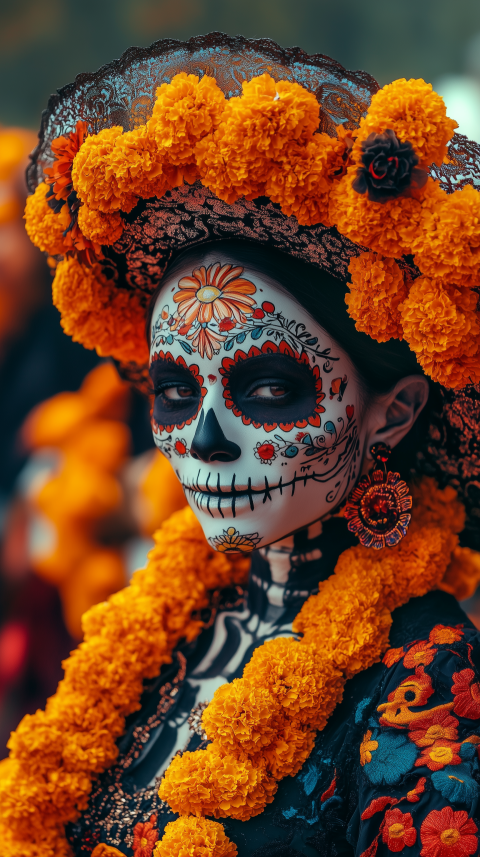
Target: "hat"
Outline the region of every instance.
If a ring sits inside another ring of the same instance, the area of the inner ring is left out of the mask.
[[[133,48],[94,74],[83,74],[50,98],[28,174],[31,196],[27,202],[26,225],[30,238],[56,261],[53,296],[66,332],[86,346],[116,359],[129,377],[144,378],[148,354],[144,331],[148,304],[172,255],[180,249],[212,240],[235,237],[268,245],[324,269],[343,282],[350,281],[345,304],[358,329],[379,342],[405,338],[427,376],[442,385],[443,404],[422,459],[429,471],[454,483],[473,510],[480,487],[480,467],[474,423],[480,404],[476,386],[480,381],[480,316],[477,307],[480,278],[480,146],[455,133],[456,123],[447,116],[443,101],[424,80],[399,80],[382,88],[365,72],[350,72],[325,55],[308,56],[298,48],[283,49],[270,40],[252,40],[215,33],[185,41],[162,40],[147,48]],[[470,462],[452,456],[459,442]]]

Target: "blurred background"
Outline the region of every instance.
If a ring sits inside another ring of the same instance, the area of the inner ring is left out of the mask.
[[[50,297],[51,276],[46,262],[25,237],[22,216],[26,194],[24,171],[49,94],[74,79],[78,73],[94,71],[133,45],[147,45],[159,38],[183,39],[215,30],[252,37],[270,37],[284,47],[299,45],[307,52],[329,54],[349,69],[367,69],[382,85],[400,77],[423,77],[445,98],[449,114],[459,122],[461,132],[480,142],[480,2],[474,0],[405,0],[362,0],[215,0],[0,0],[0,412],[0,759],[9,734],[23,714],[43,705],[61,676],[61,661],[81,637],[81,612],[124,585],[133,569],[143,563],[154,529],[185,501],[169,465],[154,449],[148,423],[148,402],[121,382],[114,368],[70,341],[63,333]],[[466,606],[480,628],[480,602],[472,598]]]

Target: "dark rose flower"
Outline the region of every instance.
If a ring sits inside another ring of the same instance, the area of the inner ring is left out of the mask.
[[[370,201],[383,203],[402,195],[407,195],[411,187],[420,188],[425,184],[428,176],[427,171],[417,167],[419,160],[413,149],[412,145],[407,141],[402,143],[398,140],[393,130],[388,129],[382,134],[371,133],[362,144],[362,159],[363,167],[359,167],[356,178],[353,183],[354,190],[361,194],[367,193]]]

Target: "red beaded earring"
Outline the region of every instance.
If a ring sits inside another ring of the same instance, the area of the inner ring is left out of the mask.
[[[370,474],[362,477],[349,496],[344,513],[348,521],[348,529],[357,535],[362,545],[376,549],[395,546],[406,534],[411,518],[412,498],[407,485],[401,478],[399,473],[387,471],[386,464],[391,454],[391,449],[386,443],[377,443],[372,446],[370,450],[374,463]]]

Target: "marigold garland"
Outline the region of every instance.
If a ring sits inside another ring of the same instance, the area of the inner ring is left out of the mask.
[[[301,638],[272,640],[255,650],[242,678],[219,689],[204,714],[204,727],[212,740],[207,749],[173,758],[159,792],[182,817],[168,825],[156,851],[157,857],[170,857],[180,840],[187,855],[235,855],[235,847],[225,836],[221,826],[200,816],[247,818],[258,813],[273,799],[280,778],[296,773],[312,750],[316,730],[323,728],[341,696],[346,679],[380,659],[387,645],[392,610],[415,595],[421,595],[438,585],[456,590],[451,567],[467,561],[460,577],[460,592],[464,592],[468,574],[478,579],[479,563],[459,554],[457,534],[464,525],[464,510],[452,488],[441,490],[429,477],[413,488],[416,513],[407,537],[395,548],[375,554],[360,546],[343,552],[333,575],[306,601],[293,626]],[[70,853],[62,828],[85,808],[93,778],[116,761],[116,739],[122,734],[126,715],[138,709],[143,679],[155,677],[181,639],[193,640],[203,628],[198,613],[209,604],[209,591],[244,581],[249,562],[213,552],[190,508],[178,512],[157,532],[147,568],[135,573],[130,585],[84,615],[84,641],[65,663],[65,677],[44,711],[25,717],[9,741],[10,759],[0,765],[0,819],[4,857],[67,857]]]
[[[412,186],[395,198],[375,203],[354,188],[365,141],[373,134],[393,133],[400,142],[411,146],[423,169],[442,162],[457,123],[447,117],[443,100],[422,80],[397,80],[376,93],[356,132],[338,126],[335,138],[318,131],[320,107],[315,95],[294,81],[276,81],[267,73],[242,83],[242,95],[227,99],[213,78],[181,73],[159,87],[151,118],[133,130],[111,127],[86,137],[86,123],[77,123],[77,130],[51,144],[57,160],[48,172],[51,190],[41,184],[26,206],[27,231],[35,244],[52,255],[72,255],[93,268],[58,268],[54,290],[67,332],[82,343],[126,362],[143,363],[147,352],[143,344],[144,298],[115,285],[97,287],[94,281],[101,282],[101,247],[116,243],[124,229],[123,215],[131,211],[140,198],[162,197],[168,189],[198,179],[226,203],[266,196],[302,225],[335,225],[341,234],[369,250],[351,264],[352,290],[346,301],[357,328],[383,343],[392,337],[405,338],[416,354],[425,372],[449,388],[459,388],[480,378],[480,353],[476,344],[477,310],[448,297],[452,288],[480,287],[480,193],[470,185],[449,195],[430,177],[422,187]],[[422,305],[420,292],[403,279],[394,259],[411,254],[425,278],[444,280],[444,299],[452,305],[443,318],[456,316],[451,342],[448,323],[442,328],[450,344],[431,352],[432,328]],[[81,205],[69,225],[67,204],[55,215],[45,194],[63,202],[73,190]],[[74,284],[88,305],[88,311],[76,312],[72,298]]]

